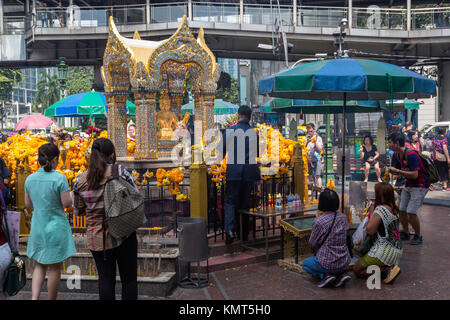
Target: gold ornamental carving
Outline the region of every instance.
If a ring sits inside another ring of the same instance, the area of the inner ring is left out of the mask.
[[[186,86],[186,82],[189,81],[195,100],[195,120],[200,120],[202,124],[202,133],[207,129],[212,127],[214,122],[214,98],[220,73],[220,67],[211,51],[205,43],[203,27],[199,31],[196,39],[188,27],[186,15],[184,16],[177,31],[168,39],[160,41],[142,40],[137,29],[132,39],[120,35],[112,18],[109,19],[109,33],[101,70],[101,75],[104,83],[108,106],[108,134],[115,144],[118,156],[126,154],[126,101],[130,85],[134,93],[136,109],[136,140],[135,159],[153,159],[157,157],[159,149],[171,146],[170,140],[173,133],[182,122],[181,107]],[[159,102],[160,112],[155,111]]]

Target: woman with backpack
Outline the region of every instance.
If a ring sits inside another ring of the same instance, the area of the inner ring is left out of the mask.
[[[48,143],[41,146],[38,150],[38,161],[41,167],[37,172],[28,176],[25,182],[25,204],[27,208],[33,209],[33,213],[30,232],[27,247],[27,256],[35,262],[32,278],[32,300],[38,300],[45,280],[45,276],[48,270],[48,297],[50,301],[56,299],[60,283],[62,262],[76,253],[76,250],[71,228],[64,209],[72,206],[72,199],[67,178],[63,175],[55,171],[59,160],[59,148],[53,144]]]
[[[439,173],[440,179],[443,185],[442,191],[450,191],[450,188],[447,190],[448,185],[447,184],[449,178],[449,174],[448,169],[449,169],[450,159],[448,151],[448,141],[444,135],[444,131],[441,127],[437,129],[437,134],[433,141],[434,149],[432,156],[432,158]]]
[[[108,229],[104,227],[105,208],[104,195],[105,182],[113,175],[113,170],[118,170],[118,175],[135,187],[134,181],[126,169],[115,165],[116,158],[115,147],[109,139],[101,138],[93,141],[89,164],[89,168],[79,176],[74,186],[74,215],[86,215],[86,233],[87,245],[94,258],[99,278],[99,292],[100,300],[115,300],[116,266],[117,262],[122,286],[122,300],[137,300],[137,237],[135,231],[127,239],[119,240],[112,237]]]

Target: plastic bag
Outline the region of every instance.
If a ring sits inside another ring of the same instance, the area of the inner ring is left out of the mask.
[[[366,235],[367,231],[366,232],[366,228],[368,221],[368,217],[366,216],[353,234],[352,239],[353,243],[355,243],[362,242],[362,241]]]

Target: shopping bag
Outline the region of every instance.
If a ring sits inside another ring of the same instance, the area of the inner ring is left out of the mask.
[[[353,234],[352,239],[353,243],[355,243],[362,242],[362,241],[366,235],[366,227],[368,222],[368,218],[367,215],[359,225],[357,229]]]

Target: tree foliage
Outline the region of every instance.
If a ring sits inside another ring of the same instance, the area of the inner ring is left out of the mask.
[[[34,112],[42,112],[51,105],[58,101],[60,98],[60,84],[57,75],[50,76],[46,73],[42,72],[41,76],[45,78],[38,83],[36,89],[37,89],[35,98],[32,103],[32,107]]]
[[[67,78],[66,86],[67,94],[70,95],[78,93],[91,91],[94,77],[94,71],[92,66],[83,66],[79,67],[69,67],[68,71]]]
[[[216,99],[223,99],[223,100],[234,104],[238,104],[239,103],[238,94],[238,80],[235,78],[230,78],[230,85],[228,88],[224,86],[219,86],[216,92]]]
[[[51,105],[60,100],[60,96],[61,86],[57,75],[50,76],[46,73],[40,73],[45,78],[37,84],[37,89],[36,96],[32,104],[33,110],[36,112],[42,112]],[[68,95],[84,92],[92,91],[93,76],[94,78],[93,68],[88,66],[87,67],[81,66],[83,67],[69,67],[67,74],[67,79],[65,88]],[[39,109],[39,104],[43,107]]]
[[[5,102],[10,101],[12,96],[13,88],[18,85],[19,82],[24,81],[24,78],[20,70],[16,69],[0,69],[0,102]]]

